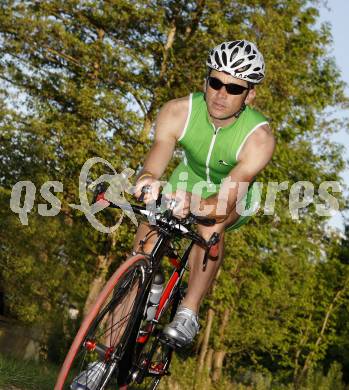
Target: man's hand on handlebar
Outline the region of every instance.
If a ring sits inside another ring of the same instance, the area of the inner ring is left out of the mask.
[[[173,199],[176,201],[175,206],[173,209],[173,215],[178,218],[180,219],[184,219],[185,218],[189,215],[190,211],[190,206],[192,194],[183,190],[177,189],[178,190],[174,193],[170,193],[165,195],[165,197],[168,203]]]
[[[169,193],[164,195],[166,207],[172,210],[172,215],[179,219],[185,219],[188,217],[192,216],[190,207],[193,199],[196,203],[201,201],[199,196],[183,190],[177,189],[176,192]],[[135,197],[146,204],[157,202],[157,205],[163,204],[159,197],[161,184],[159,180],[153,178],[151,174],[146,173],[140,176],[136,183],[134,193]],[[206,218],[203,216],[198,217],[194,215],[196,222],[204,225],[211,226],[215,224],[216,220],[212,218]]]
[[[160,181],[156,179],[150,175],[141,175],[137,181],[135,185],[134,195],[138,200],[142,201],[146,204],[151,203],[156,201],[159,195],[160,191]]]

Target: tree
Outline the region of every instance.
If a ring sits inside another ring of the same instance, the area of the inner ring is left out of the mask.
[[[27,315],[28,298],[36,294],[35,285],[46,286],[44,294],[52,306],[45,309],[54,315],[73,302],[82,309],[129,250],[135,227],[128,221],[113,235],[103,235],[93,230],[80,212],[69,207],[69,203],[77,203],[79,170],[89,157],[100,156],[111,162],[118,172],[127,167],[139,170],[152,135],[152,126],[159,107],[167,100],[201,89],[205,73],[204,61],[208,48],[226,39],[245,38],[256,42],[267,62],[267,78],[257,91],[256,107],[269,117],[278,141],[276,153],[271,163],[258,179],[264,182],[289,182],[289,186],[300,180],[313,182],[316,191],[323,180],[340,180],[339,175],[344,166],[341,147],[329,141],[329,135],[344,124],[328,121],[325,113],[329,108],[343,106],[348,103],[338,68],[328,53],[331,42],[330,26],[324,24],[316,29],[318,2],[302,0],[224,1],[209,0],[189,1],[158,0],[130,2],[122,1],[22,1],[2,1],[0,21],[1,49],[0,75],[6,95],[2,106],[0,164],[1,206],[6,222],[1,233],[5,249],[0,260],[6,297],[14,296],[15,284],[11,264],[23,286],[15,305],[8,303],[12,314],[27,320],[42,320],[42,308],[34,308]],[[329,339],[316,341],[329,308],[335,297],[336,283],[326,285],[328,268],[320,264],[325,253],[331,263],[330,244],[324,233],[326,219],[318,215],[313,204],[300,210],[300,220],[292,220],[289,214],[289,190],[278,196],[274,216],[260,215],[239,231],[227,236],[226,260],[212,296],[206,300],[204,310],[214,307],[211,326],[201,357],[207,366],[214,366],[217,380],[223,368],[232,375],[241,367],[252,365],[288,378],[323,358]],[[16,181],[29,179],[39,188],[47,179],[63,181],[62,213],[55,220],[30,215],[30,225],[21,227],[8,209],[10,191]],[[119,217],[107,213],[99,218],[111,224]],[[335,326],[327,321],[323,335]],[[103,167],[96,167],[95,176],[103,173]],[[321,291],[315,290],[318,282],[323,286]],[[316,308],[316,299],[321,299],[321,306]],[[18,251],[18,239],[23,243]]]

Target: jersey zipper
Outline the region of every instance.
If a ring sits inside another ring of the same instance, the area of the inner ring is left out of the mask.
[[[218,132],[221,128],[222,127],[219,127],[216,129],[214,124],[212,123],[211,123],[213,127],[214,133],[214,134],[212,138],[209,150],[206,161],[206,169],[207,181],[209,184],[213,184],[212,183],[210,176],[210,171],[209,164],[211,157],[212,152],[215,142]]]

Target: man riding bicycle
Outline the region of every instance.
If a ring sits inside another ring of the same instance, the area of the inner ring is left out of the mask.
[[[145,160],[144,166],[138,177],[135,187],[135,195],[138,199],[144,193],[144,203],[148,204],[158,199],[160,192],[160,179],[169,163],[178,141],[184,151],[184,160],[177,166],[162,192],[166,198],[177,200],[173,212],[176,217],[185,218],[190,211],[217,220],[213,226],[198,225],[198,232],[205,240],[209,240],[214,232],[220,235],[218,257],[209,259],[206,267],[202,268],[204,249],[197,245],[193,246],[189,256],[190,271],[187,292],[178,309],[172,322],[164,328],[163,333],[172,344],[181,347],[190,343],[199,331],[198,316],[199,306],[212,284],[223,258],[225,231],[235,230],[246,223],[250,217],[238,214],[241,202],[245,203],[248,208],[252,206],[257,189],[253,184],[255,177],[270,162],[275,146],[275,141],[265,117],[250,106],[256,95],[255,86],[264,79],[264,59],[254,44],[244,39],[220,44],[210,51],[207,61],[208,73],[204,87],[204,92],[197,92],[184,97],[167,102],[159,112],[156,122],[154,142]],[[150,224],[142,223],[137,230],[133,250],[138,251],[141,244],[143,252],[150,253],[157,238],[154,232],[142,245],[141,241],[152,229]],[[96,388],[93,384],[87,384],[87,374],[82,373],[72,381],[70,388],[76,390],[92,390]],[[94,362],[90,368],[88,377],[98,376],[107,366],[102,362]],[[150,191],[146,193],[142,191],[146,186]]]
[[[255,86],[263,80],[265,69],[263,57],[254,44],[244,39],[220,44],[210,51],[207,61],[208,72],[203,92],[194,93],[182,98],[172,100],[166,103],[159,112],[156,122],[154,142],[145,160],[144,166],[137,179],[135,196],[140,197],[143,186],[150,186],[151,191],[144,196],[144,203],[153,202],[159,195],[159,180],[164,172],[173,154],[177,141],[184,150],[184,160],[176,167],[163,191],[166,197],[176,199],[175,215],[180,218],[185,217],[194,206],[196,210],[209,209],[205,216],[216,219],[217,223],[213,226],[198,225],[198,231],[207,241],[215,231],[220,234],[219,255],[217,259],[210,259],[205,270],[202,269],[202,262],[196,260],[204,258],[204,250],[195,245],[189,257],[190,273],[187,292],[173,320],[164,330],[165,335],[174,340],[176,345],[184,346],[192,341],[199,329],[197,316],[200,304],[207,293],[223,260],[224,244],[224,232],[236,229],[246,223],[250,217],[239,215],[236,209],[239,201],[245,200],[247,205],[251,205],[256,189],[252,184],[256,175],[270,162],[275,146],[275,140],[265,117],[250,106],[256,95]],[[134,245],[134,251],[138,248],[140,240],[152,229],[148,224],[141,224],[138,229]],[[150,252],[156,236],[146,242],[145,251]],[[179,184],[184,178],[187,188],[183,190]],[[218,204],[223,201],[226,206],[222,212]]]

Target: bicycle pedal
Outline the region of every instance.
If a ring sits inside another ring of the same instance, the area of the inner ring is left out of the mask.
[[[159,341],[163,344],[170,348],[175,349],[181,348],[181,345],[177,344],[176,341],[163,334],[162,333],[159,337]]]

